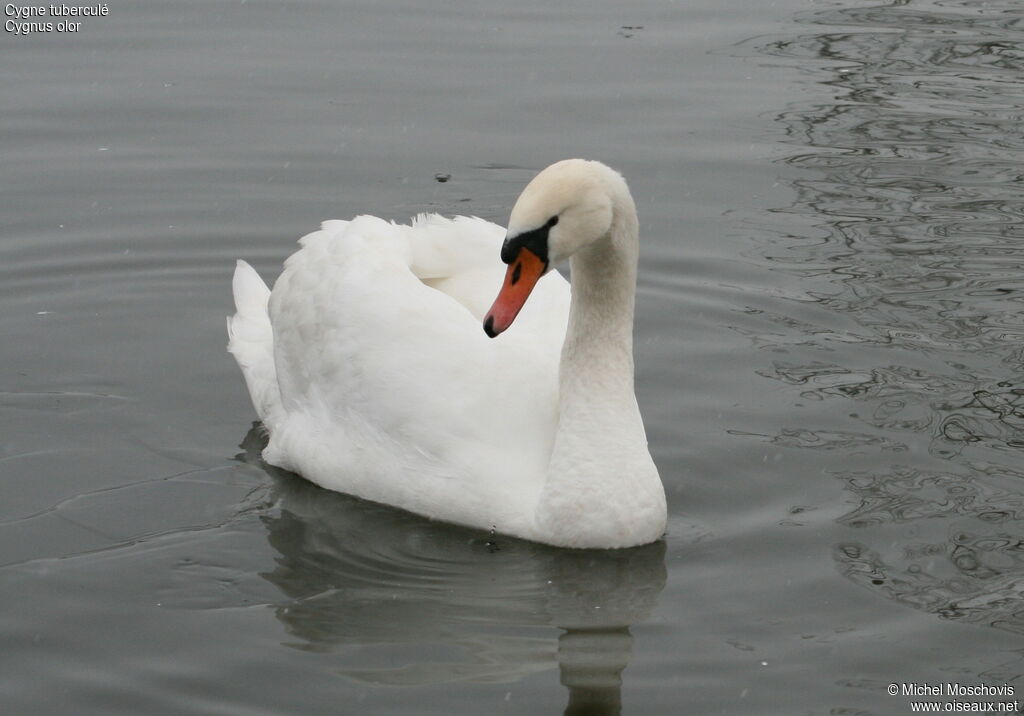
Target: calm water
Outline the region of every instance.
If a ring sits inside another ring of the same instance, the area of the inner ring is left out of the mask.
[[[0,37],[0,286],[0,712],[14,714],[658,713],[909,714],[910,697],[887,695],[889,683],[1013,684],[1024,694],[1024,177],[1024,21],[1016,0],[695,2],[441,3],[179,2],[111,3],[108,17],[83,19],[79,33]],[[625,173],[639,202],[644,240],[638,312],[638,394],[671,504],[667,540],[629,552],[567,552],[451,527],[315,488],[258,462],[260,438],[240,375],[224,348],[233,259],[243,257],[272,279],[299,237],[323,219],[367,212],[402,220],[424,209],[503,220],[524,182],[550,161],[572,155],[602,159]]]

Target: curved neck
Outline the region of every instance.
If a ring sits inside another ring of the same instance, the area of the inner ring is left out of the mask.
[[[559,423],[537,513],[538,525],[551,543],[579,547],[618,547],[642,544],[659,538],[664,527],[664,494],[657,471],[649,454],[644,428],[635,397],[632,333],[637,261],[637,223],[631,200],[626,211],[618,211],[607,235],[571,257],[572,298],[568,326],[559,368]]]
[[[572,547],[622,547],[648,543],[661,536],[665,523],[665,497],[658,473],[648,451],[646,436],[635,396],[632,334],[638,254],[636,212],[625,187],[614,205],[612,226],[608,234],[571,257],[572,294],[568,325],[559,368],[559,423],[537,511],[537,527],[547,542]]]
[[[559,377],[562,408],[576,396],[599,396],[633,399],[634,370],[632,344],[633,321],[638,254],[636,213],[631,202],[617,210],[609,233],[572,256],[570,260],[572,295],[567,331],[562,350]]]

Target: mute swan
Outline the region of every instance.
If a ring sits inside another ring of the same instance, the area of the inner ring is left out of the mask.
[[[558,162],[539,173],[527,186],[513,207],[507,230],[478,218],[421,215],[408,227],[369,216],[323,223],[321,230],[303,237],[271,292],[250,265],[239,260],[232,284],[237,313],[228,319],[229,348],[243,372],[253,404],[271,437],[263,458],[325,487],[438,519],[559,546],[582,548],[618,548],[653,542],[665,532],[666,506],[663,486],[649,451],[634,391],[632,333],[638,248],[638,226],[633,198],[620,174],[598,162],[575,159]],[[561,275],[549,267],[569,258],[572,289]]]

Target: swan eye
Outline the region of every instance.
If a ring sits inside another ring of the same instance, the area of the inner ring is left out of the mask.
[[[548,231],[558,223],[559,217],[555,214],[546,223],[535,229],[506,238],[501,251],[501,258],[504,263],[509,264],[514,261],[520,249],[527,248],[540,258],[547,264],[548,260]]]

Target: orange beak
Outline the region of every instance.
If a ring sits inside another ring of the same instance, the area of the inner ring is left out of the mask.
[[[483,327],[488,336],[493,338],[507,329],[511,325],[523,306],[537,282],[546,271],[548,265],[529,249],[523,247],[509,264],[503,285],[491,308],[485,317]]]

